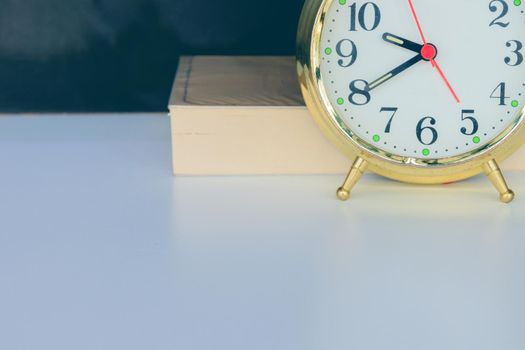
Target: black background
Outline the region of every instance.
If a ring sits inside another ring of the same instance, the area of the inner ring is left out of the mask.
[[[0,0],[0,112],[46,112],[69,111],[76,112],[103,111],[165,111],[179,55],[211,54],[244,55],[294,55],[296,28],[303,0],[266,0],[260,1],[238,0]]]

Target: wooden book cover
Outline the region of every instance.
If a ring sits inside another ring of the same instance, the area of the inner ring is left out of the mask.
[[[297,79],[295,59],[291,57],[268,57],[197,56],[181,58],[169,104],[171,119],[173,154],[173,167],[175,175],[256,175],[279,174],[342,174],[347,172],[351,162],[339,153],[337,149],[326,140],[315,124],[304,104]],[[525,170],[525,150],[523,149],[502,165],[505,170]]]

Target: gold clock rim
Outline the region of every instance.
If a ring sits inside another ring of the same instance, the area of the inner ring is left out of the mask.
[[[492,140],[489,144],[475,150],[456,157],[438,160],[429,158],[407,157],[392,155],[385,152],[361,139],[349,129],[343,130],[343,126],[337,122],[338,115],[333,108],[324,90],[320,68],[320,43],[324,20],[332,2],[338,0],[307,0],[304,6],[298,28],[297,43],[297,68],[301,90],[306,104],[314,119],[326,137],[344,154],[352,160],[359,156],[368,162],[370,170],[382,176],[404,182],[420,184],[435,184],[459,181],[483,173],[483,165],[492,160],[500,162],[507,158],[519,148],[525,142],[525,106],[521,106],[517,113],[513,123]]]

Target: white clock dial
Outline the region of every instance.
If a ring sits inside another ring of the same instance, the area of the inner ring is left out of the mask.
[[[440,159],[459,156],[484,147],[514,123],[525,93],[525,5],[519,0],[375,0],[371,1],[333,0],[325,18],[320,46],[320,64],[323,89],[336,113],[347,129],[369,144],[389,154],[413,158]]]

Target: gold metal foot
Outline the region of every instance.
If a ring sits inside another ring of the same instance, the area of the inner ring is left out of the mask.
[[[348,174],[344,183],[337,191],[337,198],[343,201],[349,200],[351,191],[360,179],[366,170],[368,163],[367,161],[360,157],[357,157],[352,166]]]
[[[492,160],[482,166],[485,173],[494,186],[500,194],[500,200],[504,203],[510,203],[514,200],[515,196],[514,192],[509,188],[505,180],[500,168],[495,160]]]

